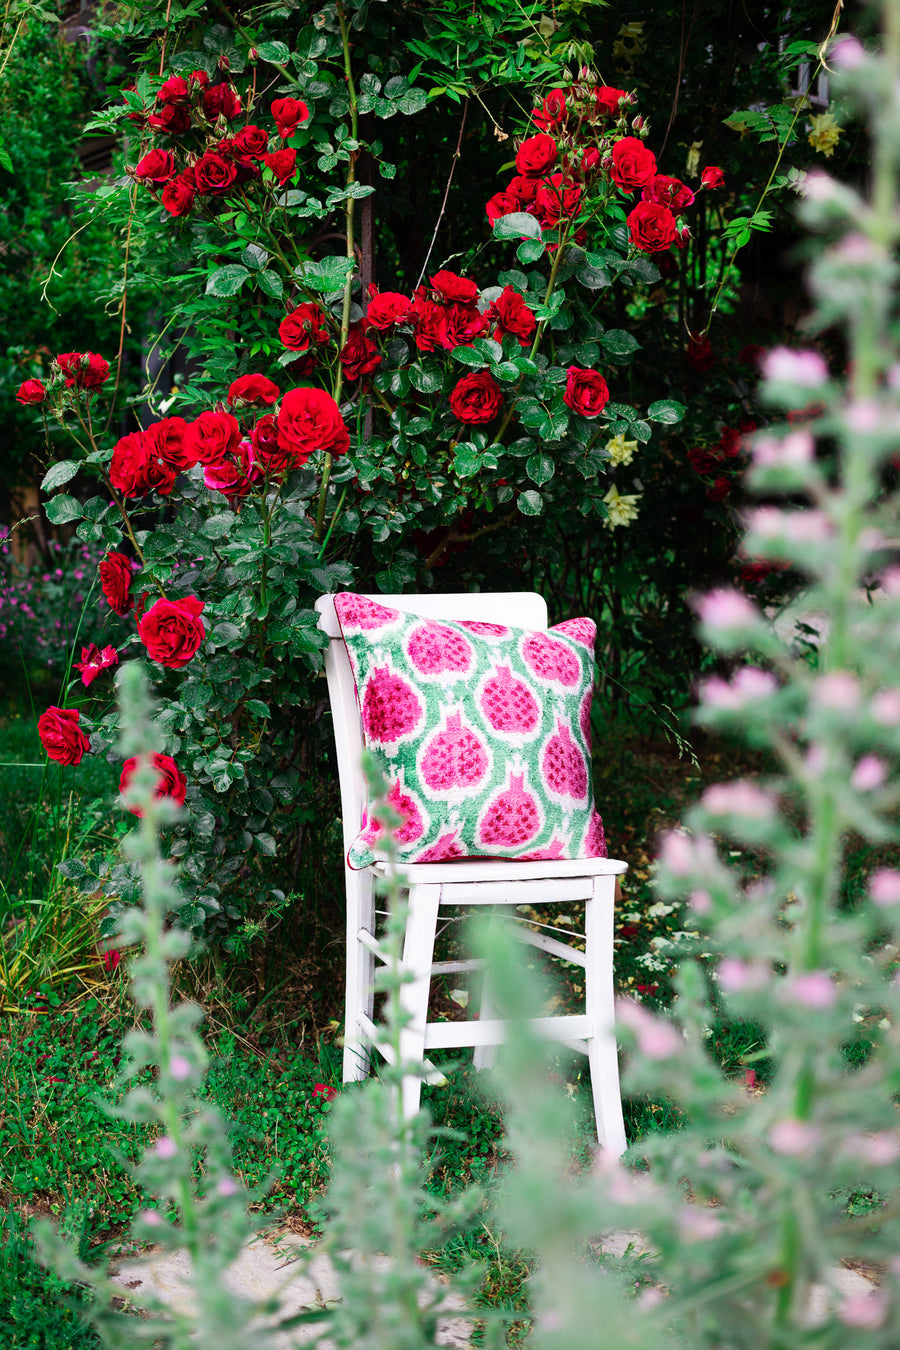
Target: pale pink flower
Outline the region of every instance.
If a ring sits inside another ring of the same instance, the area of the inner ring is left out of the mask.
[[[873,902],[880,907],[887,907],[900,903],[900,871],[884,868],[875,871],[872,875],[869,882],[869,893]]]
[[[862,792],[872,791],[883,784],[887,775],[887,766],[884,761],[874,755],[867,755],[860,759],[853,771],[850,781],[852,787],[856,790]]]
[[[712,907],[712,898],[709,892],[703,889],[693,890],[690,896],[690,904],[693,910],[698,914],[703,915],[709,913]]]
[[[799,351],[782,346],[774,348],[763,359],[763,373],[769,381],[791,384],[804,388],[819,388],[827,381],[828,373],[826,363],[819,353],[811,350]]]
[[[900,1140],[895,1132],[886,1130],[854,1137],[855,1146],[851,1155],[857,1157],[862,1161],[873,1166],[887,1166],[897,1161],[900,1156]]]
[[[170,1136],[162,1135],[156,1142],[154,1149],[157,1156],[163,1160],[169,1160],[175,1157],[177,1153],[177,1146],[174,1140]]]
[[[830,201],[834,195],[836,185],[834,180],[824,171],[817,169],[813,169],[806,172],[800,185],[800,190],[803,196],[813,201],[820,202]]]
[[[830,50],[830,58],[833,64],[841,70],[850,71],[858,69],[866,63],[866,54],[865,49],[856,37],[849,35],[840,35],[834,42]]]
[[[812,694],[813,701],[820,706],[840,711],[849,711],[858,705],[860,697],[860,686],[855,676],[846,671],[836,671],[823,676],[817,681]]]
[[[874,1288],[860,1293],[847,1296],[837,1305],[835,1312],[838,1319],[845,1325],[861,1329],[877,1329],[883,1325],[888,1311],[889,1297],[884,1289]]]
[[[809,747],[804,759],[805,765],[810,775],[815,778],[820,777],[826,768],[827,758],[825,749],[820,743],[815,743]]]
[[[676,877],[686,877],[693,869],[695,861],[695,853],[692,841],[687,835],[680,831],[672,831],[663,838],[659,861]]]
[[[797,975],[790,980],[785,989],[786,996],[793,1001],[811,1009],[822,1010],[832,1007],[837,1000],[837,990],[830,976],[825,971],[809,971]]]
[[[230,1177],[223,1177],[218,1182],[216,1186],[216,1190],[219,1195],[223,1197],[231,1197],[238,1193],[239,1188],[235,1181]]]
[[[720,985],[729,993],[738,993],[748,990],[757,990],[763,988],[770,982],[770,972],[765,963],[759,961],[747,962],[731,957],[724,957],[719,963],[716,974]]]
[[[713,785],[703,794],[702,803],[706,810],[715,815],[735,815],[757,820],[771,819],[776,806],[773,797],[745,779],[733,782]]]
[[[789,1156],[809,1156],[814,1152],[822,1133],[815,1127],[807,1122],[795,1119],[786,1119],[775,1123],[768,1131],[769,1143],[775,1152]]]
[[[881,410],[879,404],[873,400],[858,400],[847,405],[844,412],[845,423],[851,431],[860,434],[867,434],[878,429],[881,419]]]
[[[162,1227],[163,1221],[157,1210],[148,1209],[140,1212],[138,1216],[139,1220],[148,1227]]]
[[[759,617],[758,612],[749,600],[738,591],[725,589],[717,589],[702,597],[697,606],[700,620],[713,630],[723,630],[742,629],[755,626]]]
[[[900,690],[894,689],[880,690],[874,696],[871,703],[871,711],[874,720],[884,726],[895,726],[900,724]]]
[[[637,1304],[643,1311],[650,1311],[664,1301],[666,1296],[664,1291],[656,1286],[643,1289],[637,1299]]]
[[[184,1081],[188,1079],[190,1075],[191,1069],[189,1062],[184,1056],[175,1053],[171,1058],[169,1064],[169,1070],[171,1077],[177,1081]]]
[[[802,466],[811,462],[814,452],[814,440],[810,433],[804,430],[797,430],[779,439],[767,434],[758,435],[752,442],[752,453],[755,464],[761,467]]]
[[[711,677],[701,689],[701,697],[703,702],[710,706],[732,711],[741,711],[747,704],[771,697],[778,689],[777,681],[773,675],[756,667],[748,666],[740,669],[729,683],[719,677]]]
[[[881,587],[890,598],[896,598],[900,597],[900,567],[895,566],[887,569],[881,579]]]
[[[639,1052],[649,1060],[663,1060],[671,1058],[683,1049],[683,1038],[673,1025],[653,1015],[639,1004],[631,1000],[623,999],[617,1003],[617,1017],[619,1022],[635,1032]]]

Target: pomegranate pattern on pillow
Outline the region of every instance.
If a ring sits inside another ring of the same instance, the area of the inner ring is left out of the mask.
[[[439,862],[485,856],[525,860],[607,856],[602,820],[594,808],[590,763],[590,710],[593,682],[595,625],[591,619],[577,617],[540,633],[472,621],[437,621],[399,611],[349,592],[335,596],[335,607],[351,663],[366,746],[378,758],[391,785],[388,799],[404,820],[396,841],[400,862]],[[365,820],[347,858],[351,868],[363,868],[380,856],[378,827]]]

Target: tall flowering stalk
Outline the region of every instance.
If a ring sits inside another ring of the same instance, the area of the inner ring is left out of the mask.
[[[743,595],[722,589],[697,600],[701,631],[724,665],[701,690],[700,719],[770,751],[778,767],[769,776],[714,785],[662,847],[658,870],[661,893],[687,904],[672,1018],[623,1000],[618,1021],[629,1051],[624,1090],[668,1096],[684,1118],[680,1131],[642,1139],[624,1161],[599,1155],[589,1181],[558,1202],[559,1227],[545,1232],[548,1196],[544,1163],[518,1175],[511,1216],[555,1276],[537,1283],[535,1350],[571,1350],[594,1343],[585,1329],[603,1325],[615,1345],[759,1348],[896,1346],[900,1332],[900,1143],[898,1120],[900,873],[896,865],[900,699],[900,569],[889,561],[896,516],[895,463],[900,394],[895,250],[900,232],[900,3],[887,0],[877,51],[843,38],[829,52],[836,92],[869,123],[873,153],[869,196],[815,172],[802,185],[801,217],[810,228],[827,236],[809,270],[812,333],[842,329],[847,359],[826,360],[827,347],[769,352],[763,389],[773,420],[754,439],[750,483],[766,500],[749,514],[744,548],[748,558],[788,563],[809,581],[798,614],[819,615],[824,636],[814,662]],[[723,1075],[710,1055],[711,1025],[720,1019],[753,1023],[773,1073],[761,1092]],[[615,1278],[590,1282],[558,1261],[560,1248],[612,1229],[633,1233],[638,1262],[607,1257]],[[868,842],[867,877],[860,895],[846,884],[850,832]],[[849,1294],[838,1278],[842,1266],[858,1262],[876,1274],[870,1286]],[[871,1212],[856,1219],[848,1198],[869,1195]]]

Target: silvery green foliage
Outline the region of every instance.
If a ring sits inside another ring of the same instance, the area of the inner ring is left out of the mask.
[[[749,516],[744,551],[753,558],[790,562],[809,578],[800,613],[819,616],[823,637],[815,661],[792,644],[790,623],[777,625],[741,594],[723,589],[697,601],[702,633],[730,673],[709,679],[701,693],[700,720],[768,749],[778,768],[764,780],[715,784],[663,846],[658,871],[663,897],[686,901],[695,941],[683,953],[672,1017],[660,1018],[630,1001],[619,1006],[620,1033],[628,1048],[624,1092],[666,1095],[684,1114],[684,1129],[643,1139],[623,1161],[601,1156],[575,1189],[548,1175],[547,1150],[523,1128],[527,1108],[543,1140],[553,1136],[549,1105],[530,1094],[512,1128],[522,1162],[509,1199],[509,1225],[538,1255],[533,1350],[569,1350],[599,1343],[639,1347],[675,1345],[691,1350],[895,1347],[900,1341],[900,1135],[896,1113],[900,1079],[900,873],[873,856],[866,893],[856,903],[840,899],[849,832],[877,847],[898,842],[896,758],[900,749],[900,573],[887,542],[896,535],[896,493],[889,488],[900,423],[896,248],[900,229],[900,3],[888,0],[878,52],[847,38],[836,41],[830,60],[836,94],[869,124],[875,154],[867,198],[817,172],[806,177],[800,217],[820,239],[809,273],[814,333],[841,324],[848,357],[846,369],[830,369],[819,350],[774,349],[765,362],[765,389],[773,422],[753,440],[750,482],[765,499]],[[759,1093],[722,1075],[710,1054],[710,1025],[720,1015],[757,1024],[775,1066],[770,1083]],[[616,1229],[638,1234],[639,1258],[606,1261],[603,1275],[585,1263],[590,1241]],[[834,1286],[837,1268],[856,1259],[875,1265],[880,1281],[862,1294],[843,1294]],[[884,1202],[861,1220],[848,1212],[848,1195],[872,1192]],[[811,1293],[816,1284],[828,1290],[827,1308],[811,1319]],[[845,1047],[863,1039],[869,1051],[852,1063]]]
[[[142,813],[122,845],[142,877],[142,904],[122,914],[116,941],[136,951],[129,964],[133,1001],[148,1014],[147,1029],[136,1029],[127,1036],[123,1085],[147,1068],[154,1069],[153,1086],[131,1085],[113,1111],[137,1123],[156,1123],[159,1132],[134,1172],[155,1202],[136,1217],[133,1235],[166,1251],[187,1250],[194,1274],[192,1288],[195,1312],[177,1313],[141,1289],[141,1304],[151,1315],[147,1319],[117,1311],[110,1303],[123,1292],[100,1268],[85,1265],[47,1224],[38,1232],[43,1252],[62,1277],[89,1285],[97,1295],[92,1320],[110,1350],[125,1350],[142,1343],[164,1345],[169,1350],[247,1350],[272,1344],[266,1332],[249,1325],[260,1309],[231,1292],[222,1281],[223,1273],[256,1229],[246,1211],[248,1196],[234,1179],[225,1119],[199,1095],[206,1063],[206,1051],[197,1030],[202,1011],[192,1003],[171,1004],[170,963],[186,955],[191,941],[182,929],[166,926],[165,918],[178,898],[173,869],[160,855],[159,826],[172,817],[172,802],[154,797],[157,776],[147,764],[133,778],[126,801]],[[138,663],[128,663],[118,675],[122,757],[149,755],[160,742],[153,729],[145,677]],[[202,1189],[197,1182],[197,1159],[203,1155]]]

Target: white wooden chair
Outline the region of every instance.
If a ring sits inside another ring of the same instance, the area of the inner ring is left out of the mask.
[[[527,862],[486,859],[427,864],[404,864],[400,870],[408,892],[408,913],[401,965],[415,977],[401,988],[401,1004],[410,1018],[399,1040],[402,1063],[423,1065],[421,1073],[405,1075],[401,1088],[404,1115],[418,1110],[422,1078],[427,1075],[426,1050],[474,1046],[476,1068],[490,1065],[494,1047],[504,1039],[504,1022],[490,1016],[484,1000],[478,1021],[427,1021],[431,975],[474,969],[483,963],[471,961],[434,962],[433,953],[440,911],[447,906],[585,905],[584,951],[521,922],[512,925],[518,939],[584,969],[585,1009],[581,1014],[538,1017],[532,1022],[539,1033],[588,1055],[597,1133],[600,1144],[618,1155],[626,1146],[621,1104],[614,1025],[613,960],[613,918],[616,878],[628,869],[624,861],[594,858]],[[374,878],[386,874],[383,863],[359,871],[345,866],[347,905],[347,956],[343,1082],[366,1078],[372,1045],[385,1054],[374,1020],[374,961],[386,959],[376,936]],[[361,768],[362,732],[353,678],[331,594],[317,600],[321,628],[330,638],[325,664],[333,719],[340,783],[345,857],[360,828],[365,801],[365,786]],[[546,602],[536,593],[372,595],[381,604],[434,619],[491,622],[535,630],[548,627]],[[573,939],[579,935],[545,924],[550,931]]]

